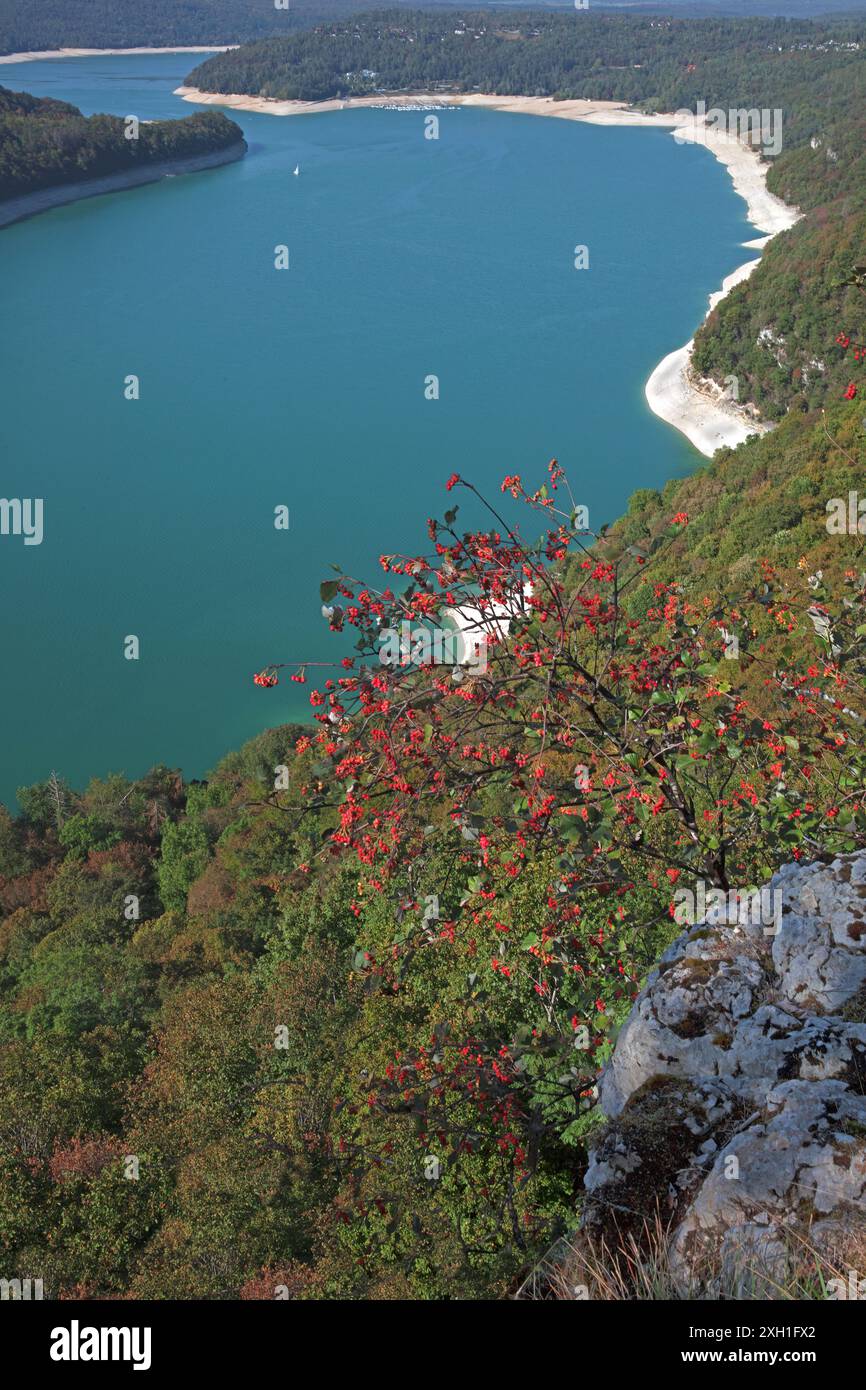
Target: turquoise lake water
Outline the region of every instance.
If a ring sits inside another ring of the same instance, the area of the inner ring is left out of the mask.
[[[657,360],[689,338],[722,278],[743,261],[742,243],[755,234],[723,168],[703,148],[677,145],[664,131],[608,129],[462,108],[440,113],[440,140],[425,140],[423,114],[356,110],[290,119],[234,112],[250,145],[243,163],[61,208],[0,231],[0,294],[5,326],[0,353],[0,496],[45,499],[43,544],[0,536],[3,749],[0,800],[55,769],[75,786],[114,770],[135,776],[161,761],[199,777],[225,753],[268,725],[308,715],[307,696],[295,685],[261,692],[250,675],[271,660],[330,660],[341,654],[321,617],[318,584],[332,560],[375,581],[379,553],[425,549],[425,520],[450,505],[442,486],[453,470],[494,492],[507,472],[538,483],[556,454],[595,527],[618,516],[635,488],[659,486],[702,461],[688,443],[649,412],[642,388]],[[171,94],[197,60],[193,54],[44,61],[0,67],[2,85],[72,101],[83,109],[150,118],[187,115],[196,109]],[[124,400],[124,378],[139,375],[141,400]],[[289,245],[291,269],[274,270],[276,244]],[[590,270],[573,269],[575,245],[589,246]],[[125,635],[141,639],[140,660],[124,660]],[[290,508],[290,531],[274,530],[274,507]],[[440,400],[424,399],[427,374],[440,377]]]

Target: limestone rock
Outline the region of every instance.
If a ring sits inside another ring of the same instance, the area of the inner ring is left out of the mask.
[[[866,855],[865,851],[824,863],[785,866],[768,884],[782,901],[769,929],[749,922],[700,923],[686,931],[665,953],[622,1028],[600,1084],[600,1102],[609,1122],[592,1152],[586,1179],[585,1226],[607,1233],[635,1227],[658,1213],[670,1231],[671,1265],[688,1278],[714,1255],[716,1275],[734,1283],[782,1272],[789,1255],[791,1229],[805,1227],[828,1240],[850,1219],[866,1222]]]

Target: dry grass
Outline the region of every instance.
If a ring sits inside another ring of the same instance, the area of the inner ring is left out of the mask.
[[[717,1254],[692,1267],[688,1280],[673,1268],[669,1251],[671,1231],[660,1216],[644,1223],[641,1232],[624,1235],[613,1244],[582,1231],[558,1242],[523,1282],[514,1297],[519,1300],[594,1301],[825,1301],[851,1297],[851,1281],[864,1283],[860,1297],[866,1299],[866,1222],[858,1213],[843,1226],[831,1247],[824,1238],[819,1246],[807,1231],[784,1230],[786,1272],[781,1278],[777,1268],[745,1263],[733,1274],[724,1270]]]

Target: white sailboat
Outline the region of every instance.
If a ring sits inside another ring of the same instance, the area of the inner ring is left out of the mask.
[[[293,173],[293,175],[298,176],[300,172],[300,168],[299,164],[294,168]]]

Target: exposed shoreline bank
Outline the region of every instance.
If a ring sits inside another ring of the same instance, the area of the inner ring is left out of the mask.
[[[53,208],[84,199],[124,190],[159,181],[164,177],[185,175],[224,165],[239,160],[246,152],[246,141],[238,140],[229,146],[197,156],[149,164],[137,169],[121,170],[101,178],[52,186],[0,202],[0,228],[7,226]]]
[[[31,61],[98,56],[123,56],[192,53],[213,53],[229,51],[239,45],[209,45],[200,46],[144,47],[120,48],[66,48],[50,50],[20,52],[8,55],[0,55],[0,65],[20,63]]]
[[[697,376],[691,366],[694,338],[659,361],[645,385],[645,396],[652,411],[686,436],[697,450],[710,459],[719,447],[734,448],[754,434],[768,433],[774,425],[761,419],[756,407],[729,397],[714,381]],[[771,193],[765,184],[769,166],[733,135],[708,129],[698,123],[685,127],[677,125],[672,133],[676,139],[705,145],[728,170],[736,192],[746,201],[748,220],[763,236],[743,245],[761,252],[773,237],[794,225],[802,215]],[[736,286],[748,279],[760,263],[760,255],[742,264],[725,278],[720,289],[709,296],[705,319]]]
[[[182,84],[174,94],[191,103],[282,116],[329,113],[340,110],[391,107],[479,107],[513,113],[546,116],[608,126],[669,129],[678,142],[701,143],[726,167],[735,189],[747,204],[747,218],[764,237],[744,245],[761,250],[772,237],[794,225],[801,215],[772,194],[765,183],[769,166],[761,161],[757,153],[733,135],[711,129],[696,118],[684,126],[681,116],[669,113],[654,115],[633,111],[620,102],[488,95],[395,94],[313,102],[289,101],[238,94],[208,93]],[[684,434],[699,451],[709,458],[720,446],[734,447],[752,434],[766,432],[773,426],[759,419],[754,409],[726,398],[716,383],[695,377],[691,369],[693,339],[669,354],[653,370],[644,388],[650,410]],[[738,267],[709,298],[708,313],[759,265],[759,256]]]

